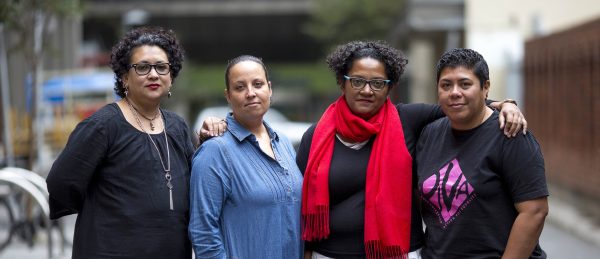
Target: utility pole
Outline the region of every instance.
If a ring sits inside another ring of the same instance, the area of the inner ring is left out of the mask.
[[[11,108],[9,94],[10,96],[9,87],[7,57],[7,53],[5,43],[4,28],[4,24],[0,22],[0,89],[2,113],[3,121],[2,120],[3,128],[3,137],[2,135],[4,146],[6,165],[10,167],[15,166],[13,146],[12,139],[12,129],[10,123],[10,110]]]

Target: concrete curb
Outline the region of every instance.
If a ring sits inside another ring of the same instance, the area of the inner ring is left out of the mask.
[[[573,205],[554,196],[549,196],[548,200],[549,206],[549,214],[546,219],[546,222],[551,223],[567,232],[571,233],[596,246],[600,247],[600,227],[597,220],[595,222],[591,215],[585,215]]]

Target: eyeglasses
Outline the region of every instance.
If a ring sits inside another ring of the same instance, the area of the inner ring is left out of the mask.
[[[133,67],[136,73],[141,76],[149,74],[152,68],[154,68],[156,72],[160,75],[165,75],[170,73],[170,64],[168,63],[159,63],[155,64],[143,63],[140,63],[136,64],[130,64],[129,69]]]
[[[363,89],[367,83],[368,83],[371,89],[375,91],[379,91],[381,90],[392,81],[390,80],[377,79],[367,80],[362,78],[354,77],[350,77],[345,75],[344,78],[347,80],[349,80],[351,85],[354,89],[359,90]]]

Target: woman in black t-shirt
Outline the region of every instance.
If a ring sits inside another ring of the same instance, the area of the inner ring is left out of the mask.
[[[305,258],[375,258],[407,256],[418,259],[418,250],[422,244],[422,224],[413,193],[416,186],[413,176],[412,160],[419,135],[424,126],[444,115],[439,106],[426,104],[404,104],[392,105],[389,99],[390,88],[397,86],[408,62],[401,52],[383,42],[373,41],[355,41],[341,45],[326,58],[329,68],[334,72],[341,94],[337,101],[330,105],[319,121],[304,134],[296,158],[297,165],[304,174],[302,215],[303,219],[303,237],[305,241]],[[513,104],[504,105],[497,101],[493,106],[503,108],[502,115],[508,119],[506,125],[501,123],[506,134],[513,135],[520,131],[525,122],[518,108]],[[223,124],[215,123],[218,119],[210,118],[205,121],[201,134],[207,136],[220,134]]]
[[[498,113],[487,107],[485,101],[490,85],[487,65],[481,54],[469,49],[454,49],[444,53],[437,65],[438,98],[441,108],[447,116],[428,125],[423,131],[417,147],[418,181],[419,193],[422,200],[421,211],[427,228],[422,254],[423,258],[547,258],[538,242],[548,210],[544,162],[539,145],[530,132],[508,139],[497,130]]]
[[[398,85],[407,61],[401,52],[382,42],[358,41],[341,45],[327,57],[328,66],[334,73],[342,93],[341,97],[329,107],[318,123],[305,134],[300,145],[297,157],[299,168],[304,172],[303,205],[304,232],[307,254],[337,258],[364,258],[401,257],[419,248],[422,242],[422,232],[421,219],[411,196],[413,191],[412,164],[416,142],[422,129],[426,124],[444,116],[438,105],[416,104],[399,104],[394,107],[389,100],[390,89]],[[513,104],[506,107],[513,119],[505,128],[508,134],[517,134],[522,115]],[[407,255],[413,258],[418,257],[417,253]],[[348,112],[338,112],[347,108]]]

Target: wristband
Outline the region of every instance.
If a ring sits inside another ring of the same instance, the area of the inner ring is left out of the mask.
[[[503,100],[500,104],[500,109],[504,103],[511,103],[515,105],[516,106],[518,106],[516,101],[513,99],[507,99]]]

